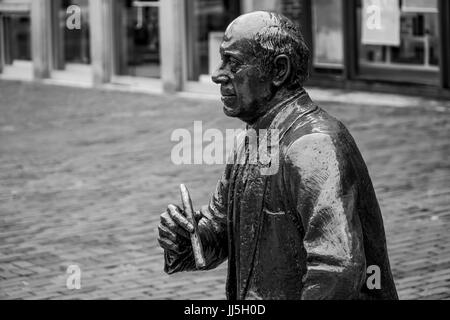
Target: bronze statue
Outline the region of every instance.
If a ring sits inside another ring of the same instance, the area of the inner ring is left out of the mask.
[[[241,160],[227,165],[209,204],[194,215],[194,220],[188,221],[182,209],[172,204],[161,216],[159,243],[165,250],[165,272],[171,274],[182,271],[209,270],[228,260],[227,298],[231,300],[258,299],[398,299],[390,267],[381,212],[366,165],[352,137],[343,124],[314,104],[302,86],[308,76],[310,53],[297,26],[283,15],[267,12],[255,12],[238,17],[227,29],[221,47],[222,64],[213,76],[213,81],[220,85],[225,114],[240,119],[247,124],[247,129],[275,129],[279,131],[279,169],[271,175],[261,175],[261,166],[248,161],[247,142],[242,142],[234,152],[234,157]],[[368,286],[369,268],[380,270],[378,286]],[[202,249],[197,251],[195,260],[190,238],[197,229]],[[196,267],[196,261],[201,261],[204,254],[204,267]]]

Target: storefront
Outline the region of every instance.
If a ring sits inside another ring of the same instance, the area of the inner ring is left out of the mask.
[[[187,91],[217,93],[217,87],[212,84],[210,76],[220,63],[219,48],[226,26],[240,14],[257,10],[267,10],[281,12],[300,24],[313,54],[310,85],[330,85],[339,87],[398,91],[425,92],[438,96],[449,96],[450,58],[450,3],[446,0],[154,0],[147,1],[115,0],[0,0],[0,78],[17,75],[25,79],[35,79],[94,85],[116,85],[162,92]]]
[[[312,83],[326,83],[328,79],[336,85],[336,80],[341,80],[340,85],[344,87],[382,88],[396,90],[404,90],[408,86],[412,90],[420,90],[438,93],[443,93],[449,88],[450,32],[449,22],[450,10],[448,1],[444,0],[311,0],[304,1],[306,9],[304,15],[310,14],[312,18],[311,27],[306,29],[314,55]]]

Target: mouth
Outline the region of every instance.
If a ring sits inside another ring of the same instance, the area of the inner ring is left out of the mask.
[[[236,99],[236,95],[222,95],[222,98],[221,99],[224,104],[228,107],[231,106]]]
[[[233,89],[229,87],[222,86],[220,91],[223,98],[231,98],[236,96],[236,95]]]
[[[234,94],[221,94],[222,98],[233,98],[237,96]]]

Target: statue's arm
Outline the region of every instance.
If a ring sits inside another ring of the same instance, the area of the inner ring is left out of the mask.
[[[287,152],[286,163],[286,177],[293,200],[304,227],[304,245],[307,255],[306,266],[307,270],[303,280],[303,286],[302,299],[308,300],[331,299],[356,299],[365,278],[365,258],[362,231],[356,205],[356,173],[352,167],[350,162],[342,152],[342,148],[337,148],[331,137],[324,134],[312,134],[303,137],[293,143]]]
[[[200,211],[202,216],[198,223],[198,231],[202,243],[204,254],[207,264],[205,270],[210,270],[215,268],[226,260],[228,253],[227,230],[227,199],[228,181],[226,172],[219,182],[208,206],[203,207]],[[196,271],[196,268],[191,243],[188,241],[181,246],[185,248],[181,253],[165,252],[165,265],[164,269],[166,273],[171,274],[184,271]]]

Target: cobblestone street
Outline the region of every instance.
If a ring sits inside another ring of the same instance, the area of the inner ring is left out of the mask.
[[[159,216],[169,203],[179,203],[179,183],[187,183],[196,207],[206,204],[224,166],[191,165],[179,166],[172,164],[170,154],[175,143],[170,141],[173,129],[186,128],[192,131],[194,121],[203,121],[204,128],[232,129],[242,127],[240,122],[224,117],[219,100],[189,96],[168,96],[52,86],[28,83],[0,82],[0,299],[225,299],[226,264],[211,272],[183,274],[168,276],[163,273],[163,253],[156,241]],[[353,134],[368,165],[383,213],[392,268],[401,299],[450,299],[450,102],[406,97],[313,89],[310,95],[326,110],[343,121]],[[67,290],[67,267],[78,264],[82,271],[81,290]]]

